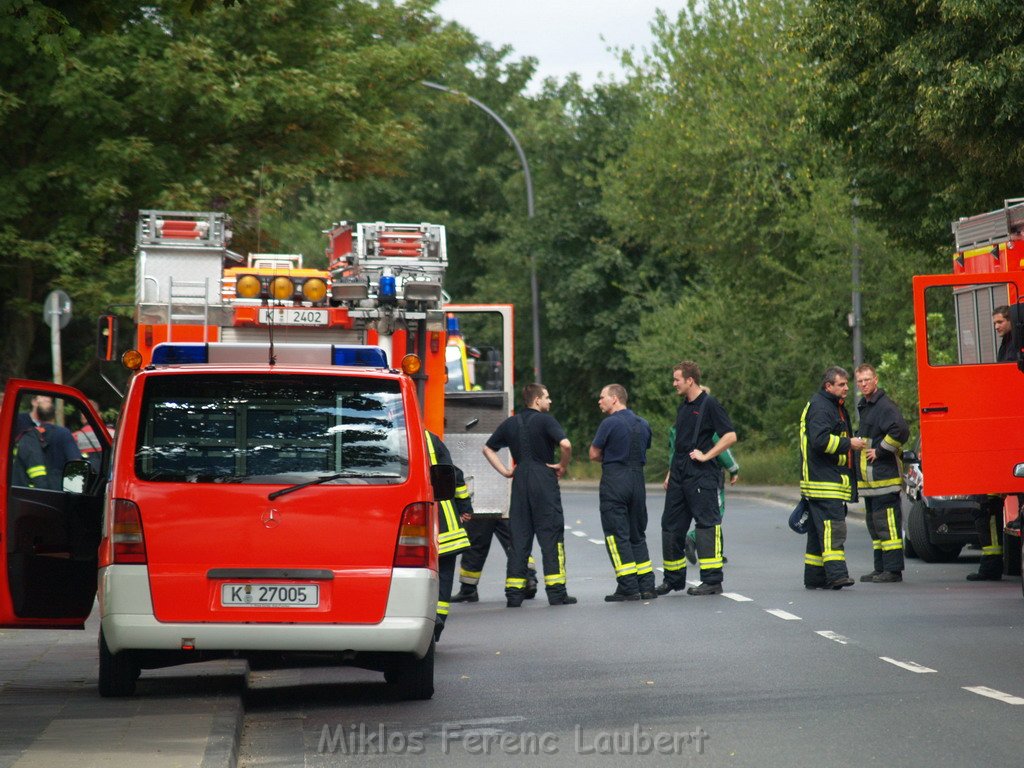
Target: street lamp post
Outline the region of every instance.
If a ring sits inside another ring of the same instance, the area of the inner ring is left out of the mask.
[[[530,221],[534,216],[534,203],[532,179],[526,156],[514,133],[499,115],[477,99],[457,90],[429,81],[421,81],[422,85],[464,98],[483,111],[499,125],[513,144],[523,168],[527,198],[527,216]],[[532,307],[533,355],[534,382],[542,382],[541,365],[541,345],[540,334],[539,289],[537,276],[535,255],[531,247],[530,258],[530,280]]]

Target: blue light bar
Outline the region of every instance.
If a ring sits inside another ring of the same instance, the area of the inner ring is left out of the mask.
[[[377,368],[388,368],[385,351],[379,347],[366,345],[332,345],[332,365]]]
[[[159,365],[205,364],[209,362],[209,353],[207,343],[161,343],[155,347],[152,357],[152,364]]]
[[[449,313],[446,318],[446,330],[449,335],[461,335],[460,326],[458,317],[453,314]]]

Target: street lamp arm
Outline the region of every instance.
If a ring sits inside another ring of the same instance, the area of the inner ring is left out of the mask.
[[[523,167],[527,199],[527,209],[528,219],[534,218],[534,199],[531,173],[525,153],[512,130],[497,113],[477,99],[462,92],[434,82],[420,81],[423,86],[448,93],[465,99],[483,111],[501,127],[512,143]],[[530,281],[532,305],[533,356],[534,382],[542,382],[539,304],[539,289],[536,271],[536,256],[530,251]]]
[[[421,81],[422,86],[446,92],[464,98],[483,111],[499,124],[514,146],[523,168],[527,195],[527,211],[529,219],[534,217],[534,203],[532,179],[528,162],[525,153],[512,130],[498,114],[474,97],[454,89],[429,81]]]

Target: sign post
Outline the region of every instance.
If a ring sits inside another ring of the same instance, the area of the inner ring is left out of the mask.
[[[54,290],[49,293],[44,301],[43,314],[44,321],[50,328],[53,382],[62,385],[62,360],[60,331],[67,326],[71,319],[72,311],[72,304],[69,296],[61,290]]]

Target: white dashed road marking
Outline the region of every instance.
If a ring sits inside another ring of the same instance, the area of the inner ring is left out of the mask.
[[[766,612],[784,620],[791,621],[797,621],[802,620],[800,617],[781,609],[766,609]]]
[[[934,673],[937,671],[911,661],[902,661],[890,658],[891,657],[879,657],[881,660],[915,673]]]
[[[731,592],[723,592],[722,596],[737,602],[749,602],[753,599],[737,593]]]
[[[605,542],[601,540],[591,538],[587,540],[592,543],[600,546],[604,546]]]
[[[970,687],[964,687],[963,689],[976,694],[998,700],[1011,705],[1020,705],[1024,704],[1024,698],[1015,696],[990,688],[983,686],[974,686]]]
[[[577,530],[572,530],[572,535],[579,537],[586,537],[587,535],[585,532]]]
[[[817,634],[827,639],[832,640],[838,643],[845,645],[849,643],[849,639],[832,631],[826,630],[822,630],[820,631],[816,631]]]

